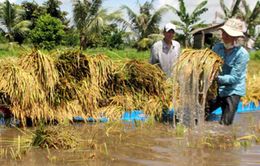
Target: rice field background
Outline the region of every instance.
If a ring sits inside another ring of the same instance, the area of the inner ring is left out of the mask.
[[[201,114],[196,112],[201,118],[197,117],[196,119],[203,119],[203,109],[206,102],[207,92],[218,70],[221,63],[218,57],[208,49],[200,51],[187,49],[182,54],[180,62],[174,70],[177,82],[165,81],[166,77],[158,67],[148,64],[149,51],[143,52],[138,52],[132,49],[118,50],[111,50],[106,48],[90,49],[82,52],[77,49],[61,48],[49,52],[38,50],[32,50],[22,46],[10,45],[1,45],[1,49],[4,53],[1,59],[2,65],[0,69],[1,85],[1,103],[7,105],[17,119],[21,120],[22,124],[26,125],[26,118],[31,118],[33,122],[46,121],[55,119],[59,121],[63,120],[67,118],[71,119],[75,116],[92,117],[96,118],[102,116],[116,119],[121,116],[123,111],[128,111],[138,109],[142,110],[149,115],[159,115],[162,107],[172,107],[172,100],[175,108],[179,109],[179,102],[187,108],[188,103],[193,103],[189,108],[194,108],[194,105],[200,105]],[[260,96],[259,89],[256,83],[259,79],[258,60],[251,60],[249,64],[249,69],[247,83],[247,94],[243,99],[243,103],[247,104],[251,101],[258,105]],[[187,82],[192,77],[191,84],[183,85],[176,88],[173,85],[183,81],[181,78]],[[191,102],[180,101],[181,98],[185,99],[190,98]],[[188,92],[181,88],[182,86],[188,90],[192,87],[195,88]],[[190,95],[180,97],[179,94]],[[200,91],[195,94],[196,89]],[[202,93],[206,95],[198,95]],[[188,78],[182,78],[184,76]]]
[[[4,130],[0,140],[0,157],[4,164],[24,163],[30,159],[34,158],[33,165],[40,161],[44,161],[49,164],[60,164],[81,165],[92,164],[101,165],[115,163],[119,164],[126,163],[134,165],[143,161],[147,164],[156,161],[160,164],[169,164],[177,160],[181,163],[185,163],[187,158],[196,163],[202,161],[189,158],[189,153],[200,155],[223,156],[216,154],[224,152],[232,155],[232,149],[238,149],[249,148],[253,145],[259,146],[259,118],[255,115],[245,117],[233,126],[229,128],[223,128],[213,122],[195,130],[191,130],[179,124],[174,130],[170,126],[155,122],[154,119],[149,119],[144,123],[125,123],[114,121],[103,124],[80,124],[70,125],[69,118],[60,120],[59,125],[51,126],[46,126],[38,119],[57,119],[67,117],[71,118],[75,115],[90,116],[97,117],[102,111],[107,113],[102,115],[118,119],[123,111],[138,108],[142,109],[148,114],[159,114],[162,108],[172,100],[162,102],[161,98],[170,88],[162,83],[164,75],[159,70],[148,64],[149,52],[137,52],[133,49],[117,50],[110,50],[105,48],[91,49],[82,52],[65,49],[59,49],[49,52],[38,50],[34,51],[19,47],[9,48],[0,48],[1,54],[1,81],[0,87],[8,92],[13,110],[16,116],[25,121],[24,117],[28,115],[38,123],[36,128]],[[249,63],[247,95],[244,99],[245,104],[250,101],[259,101],[259,61],[252,59]],[[179,152],[187,153],[183,159],[178,160]],[[205,165],[212,163],[211,158],[204,159]],[[97,106],[106,108],[97,113]],[[232,159],[230,163],[234,164],[238,161]],[[189,77],[189,69],[185,76]],[[165,99],[172,97],[166,95]],[[178,69],[183,67],[184,62]]]

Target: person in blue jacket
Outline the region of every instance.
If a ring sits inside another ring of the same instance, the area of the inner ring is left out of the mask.
[[[208,106],[206,109],[206,116],[212,112],[220,106],[222,110],[221,120],[220,118],[220,124],[231,125],[233,121],[239,102],[241,97],[245,95],[246,91],[246,80],[247,66],[249,59],[249,55],[246,49],[241,46],[237,45],[236,41],[240,37],[244,37],[243,29],[245,24],[239,19],[229,18],[225,23],[220,29],[222,32],[222,43],[218,43],[213,46],[213,51],[219,55],[224,61],[222,68],[217,78],[218,86],[218,95],[216,99],[209,101]]]

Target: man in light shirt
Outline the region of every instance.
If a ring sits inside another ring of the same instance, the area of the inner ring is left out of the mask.
[[[174,40],[173,39],[176,29],[176,26],[171,23],[167,23],[164,27],[163,33],[164,37],[164,39],[153,44],[152,48],[151,49],[150,63],[153,64],[158,64],[160,68],[164,71],[168,78],[172,76],[172,68],[180,53],[180,43]]]

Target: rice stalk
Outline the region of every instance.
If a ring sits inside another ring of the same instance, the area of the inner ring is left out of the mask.
[[[260,75],[252,75],[248,74],[247,76],[246,85],[246,96],[243,97],[242,100],[243,105],[246,105],[250,103],[251,102],[252,102],[256,105],[254,106],[259,106],[260,98],[260,86],[256,83],[260,82]]]
[[[9,61],[1,65],[0,70],[0,91],[3,92],[9,96],[11,104],[10,105],[11,110],[15,117],[22,117],[26,116],[25,109],[29,109],[38,103],[43,103],[45,100],[45,94],[43,90],[41,88],[37,80],[33,75],[29,73],[24,70],[14,62]],[[15,106],[19,106],[21,112],[17,112],[11,107],[17,107]]]
[[[176,113],[177,117],[181,122],[187,126],[193,127],[196,123],[195,119],[201,124],[204,120],[204,112],[206,101],[208,91],[219,69],[223,62],[220,57],[209,49],[199,50],[190,50],[184,50],[175,65],[173,69],[173,103]]]
[[[39,82],[43,88],[47,95],[48,101],[53,101],[55,84],[56,85],[57,84],[59,77],[58,72],[55,66],[54,60],[53,59],[50,55],[46,55],[42,53],[38,50],[35,50],[30,53],[25,54],[20,57],[19,62],[18,62],[21,67],[28,72],[33,73],[39,81]]]

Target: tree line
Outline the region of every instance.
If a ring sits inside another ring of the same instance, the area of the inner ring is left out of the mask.
[[[21,45],[26,43],[41,48],[50,50],[60,45],[69,46],[78,46],[82,49],[93,47],[105,47],[121,49],[127,46],[135,47],[139,50],[144,50],[149,48],[153,42],[161,38],[159,26],[164,15],[169,12],[176,15],[180,20],[170,20],[183,33],[177,34],[176,38],[186,47],[191,46],[190,39],[192,38],[191,31],[198,28],[207,26],[204,20],[201,19],[201,15],[207,12],[208,9],[206,8],[207,0],[200,2],[193,11],[189,13],[183,0],[178,0],[178,9],[168,4],[159,8],[155,8],[155,0],[147,1],[142,4],[137,2],[138,11],[135,11],[130,7],[126,5],[121,6],[118,10],[110,12],[103,6],[103,0],[72,0],[72,4],[73,16],[72,20],[68,20],[66,11],[61,10],[62,1],[58,0],[46,0],[41,6],[34,1],[31,2],[25,1],[20,4],[11,3],[9,0],[0,3],[0,42],[16,42]],[[258,0],[254,8],[250,9],[249,5],[246,0],[233,0],[232,6],[229,8],[225,5],[224,0],[220,0],[220,6],[223,12],[217,12],[216,16],[224,20],[233,17],[237,17],[245,21],[248,27],[247,34],[252,37],[256,37],[256,44],[260,45],[259,36],[255,36],[255,26],[260,24],[260,2]],[[127,20],[124,16],[125,12],[128,15]]]

